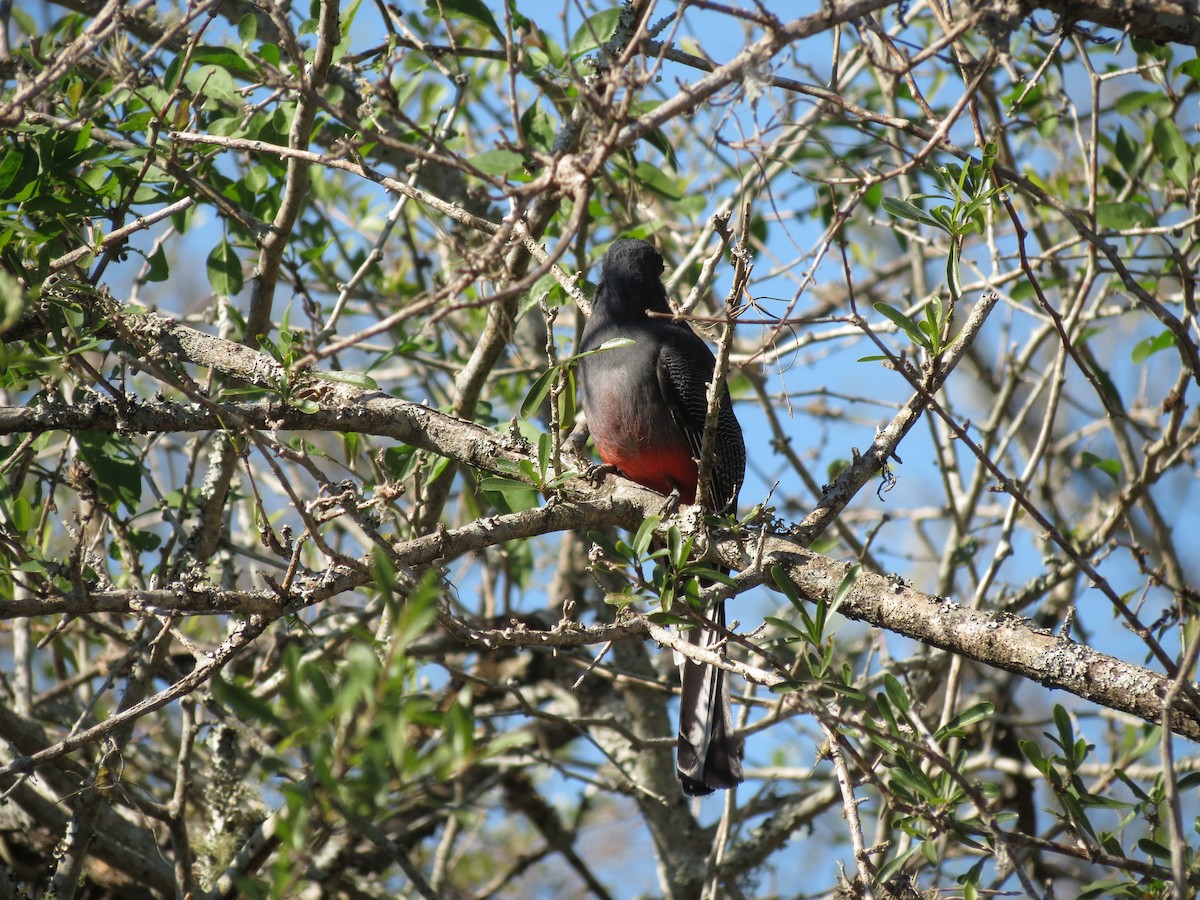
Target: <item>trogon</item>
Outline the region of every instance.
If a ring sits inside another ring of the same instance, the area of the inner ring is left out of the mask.
[[[580,341],[580,352],[595,350],[618,337],[633,343],[585,356],[578,363],[579,398],[596,448],[602,460],[636,482],[666,495],[675,492],[684,503],[696,503],[699,459],[707,412],[707,392],[714,375],[716,360],[708,345],[685,322],[673,319],[662,280],[663,258],[649,242],[624,238],[613,243],[604,257],[599,287]],[[694,796],[733,786],[744,779],[734,732],[725,670],[684,660],[681,666],[682,685],[677,760],[678,775],[685,793]],[[742,433],[727,389],[720,399],[709,496],[702,498],[707,509],[719,513],[734,510],[745,472],[746,452]],[[711,629],[697,627],[688,631],[688,640],[703,647],[715,647],[721,636]],[[724,602],[720,602],[710,616],[717,625],[725,627]]]

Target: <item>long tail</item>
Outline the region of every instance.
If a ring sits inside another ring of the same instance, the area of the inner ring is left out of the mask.
[[[738,745],[734,736],[728,681],[724,670],[684,659],[680,662],[682,685],[677,760],[677,773],[685,793],[690,796],[708,795],[717,789],[731,788],[744,779]],[[720,634],[706,628],[693,628],[688,633],[689,640],[698,646],[711,649],[720,642]],[[719,602],[713,610],[714,621],[724,629],[726,619],[724,602]]]

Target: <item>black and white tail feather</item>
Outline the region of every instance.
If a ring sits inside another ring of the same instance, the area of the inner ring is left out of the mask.
[[[685,793],[690,796],[708,795],[717,789],[729,789],[743,780],[743,772],[733,727],[731,706],[725,670],[691,661],[677,652],[674,659],[680,669],[682,689],[677,755],[677,774]],[[687,633],[690,642],[704,649],[715,650],[720,646],[722,635],[711,629],[696,626]],[[715,624],[725,628],[725,611],[723,600],[713,610]]]

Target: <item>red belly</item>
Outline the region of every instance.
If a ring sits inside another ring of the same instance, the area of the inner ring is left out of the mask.
[[[616,445],[596,440],[597,449],[604,462],[618,468],[628,478],[642,485],[665,495],[677,489],[683,502],[690,504],[695,502],[695,491],[698,478],[698,469],[689,452],[670,448]]]

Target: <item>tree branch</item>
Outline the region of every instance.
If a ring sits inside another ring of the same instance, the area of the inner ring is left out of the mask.
[[[518,464],[535,456],[524,441],[407,401],[305,376],[306,397],[319,399],[322,407],[312,414],[275,402],[191,405],[164,402],[128,403],[123,413],[113,401],[98,397],[74,407],[0,408],[0,433],[41,433],[49,430],[130,432],[202,431],[229,427],[306,431],[351,431],[389,437],[487,471],[519,479]],[[1033,627],[1028,620],[1005,613],[979,613],[940,597],[920,592],[889,576],[863,573],[838,609],[844,615],[1024,677],[1160,725],[1164,698],[1172,685],[1167,677]],[[442,535],[429,535],[395,548],[397,562],[415,566],[521,536],[604,524],[632,528],[662,508],[660,495],[620,478],[608,478],[597,488],[581,477],[565,483],[560,492],[566,503],[552,502],[542,508],[481,521]],[[804,550],[804,537],[766,534],[752,559],[738,538],[727,537],[713,543],[720,561],[741,570],[739,590],[770,582],[771,566],[778,565],[805,598],[832,602],[848,568],[846,563]],[[188,362],[216,368],[228,375],[268,388],[283,371],[275,362],[242,346],[195,331],[156,314],[122,315],[118,305],[110,301],[107,317],[128,339],[151,336]],[[366,583],[362,572],[326,572],[319,585],[299,580],[291,592],[215,592],[227,608],[262,609],[272,602],[280,615]],[[491,647],[547,644],[555,632],[460,633],[465,642]],[[1171,729],[1176,733],[1200,741],[1200,712],[1182,695],[1174,708]],[[734,663],[652,631],[654,637],[699,661],[733,670]],[[113,611],[149,605],[146,593],[108,594],[104,607]],[[776,683],[776,677],[737,663],[740,674],[764,684]],[[593,642],[586,635],[562,636],[567,646]],[[81,600],[62,598],[62,612]],[[152,595],[172,609],[167,593]],[[212,608],[212,595],[195,594]]]

